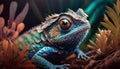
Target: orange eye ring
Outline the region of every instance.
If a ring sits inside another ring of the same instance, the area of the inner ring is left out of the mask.
[[[59,22],[59,24],[62,30],[68,30],[70,28],[71,24],[71,22],[67,19],[61,19]]]

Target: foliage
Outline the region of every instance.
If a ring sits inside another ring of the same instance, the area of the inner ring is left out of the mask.
[[[22,51],[19,53],[18,54],[19,49],[17,45],[16,45],[10,40],[5,39],[0,43],[2,47],[1,46],[2,50],[0,50],[0,68],[3,69],[24,69],[35,68],[35,65],[32,64],[33,61],[31,60],[27,60],[25,57],[25,56],[27,53],[28,46],[24,47]]]
[[[7,24],[9,25],[5,26],[4,27],[5,23],[5,19],[2,17],[0,17],[0,40],[7,39],[5,38],[9,39],[8,38],[12,40],[13,40],[18,37],[19,33],[24,29],[24,23],[21,22],[24,20],[24,19],[27,13],[29,7],[28,4],[26,4],[24,9],[23,10],[16,18],[17,19],[14,19],[17,7],[17,3],[13,1],[12,3],[11,1],[10,10],[10,14],[9,19]],[[4,7],[2,4],[0,7],[0,13],[2,13]]]
[[[104,20],[105,22],[101,22],[101,24],[108,29],[111,30],[111,33],[113,33],[111,34],[111,39],[113,39],[113,42],[115,46],[118,46],[119,45],[119,40],[120,40],[119,35],[120,35],[120,1],[119,0],[117,0],[117,3],[116,4],[114,4],[115,12],[114,9],[110,8],[110,7],[107,7],[107,15],[104,15]],[[111,18],[109,19],[109,18]],[[108,15],[108,16],[107,16]]]
[[[111,8],[107,6],[106,9],[107,7],[106,14],[104,14],[104,22],[101,22],[102,25],[108,29],[109,30],[101,30],[99,29],[100,34],[96,34],[96,42],[93,42],[91,39],[90,42],[91,44],[87,46],[90,48],[94,50],[96,50],[96,52],[101,53],[108,54],[116,50],[120,49],[120,41],[119,43],[120,39],[120,36],[119,38],[120,32],[120,7],[119,9],[120,5],[120,1],[118,0],[117,1],[115,5],[114,3],[114,9]]]
[[[35,68],[34,69],[37,67],[33,64],[33,61],[31,60],[27,60],[25,57],[26,53],[27,55],[28,46],[26,46],[21,50],[23,51],[19,52],[19,45],[15,45],[13,42],[14,39],[18,37],[20,32],[24,29],[24,23],[21,22],[24,20],[24,19],[27,13],[29,7],[28,4],[26,4],[22,12],[14,19],[17,7],[17,3],[13,1],[12,3],[11,1],[10,9],[10,13],[9,20],[7,24],[7,26],[5,26],[5,19],[2,17],[0,17],[0,69],[26,69],[33,68],[31,69]],[[1,6],[0,4],[0,15],[2,12],[4,7],[3,3]]]
[[[96,42],[95,43],[91,40],[89,40],[91,44],[92,45],[88,45],[88,47],[94,50],[99,54],[103,53],[107,53],[111,51],[112,51],[113,48],[112,47],[113,44],[112,39],[111,41],[109,37],[111,36],[111,31],[109,30],[101,30],[99,29],[100,34],[96,34]]]

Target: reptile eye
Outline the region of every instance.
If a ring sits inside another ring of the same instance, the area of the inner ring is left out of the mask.
[[[70,28],[71,24],[71,22],[67,19],[61,19],[59,22],[60,26],[62,30],[68,30]]]

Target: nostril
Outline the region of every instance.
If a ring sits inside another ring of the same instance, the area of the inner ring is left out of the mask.
[[[89,20],[89,17],[87,17],[87,20]]]

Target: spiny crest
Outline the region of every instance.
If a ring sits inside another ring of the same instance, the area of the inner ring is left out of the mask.
[[[84,22],[88,22],[87,18],[88,16],[80,7],[75,13],[73,10],[69,9],[67,10],[69,11],[61,14],[67,14],[78,20],[82,20]]]
[[[58,17],[60,15],[58,14],[52,14],[45,18],[45,20],[53,19],[51,18]]]
[[[39,33],[43,31],[42,26],[42,24],[38,25],[34,27],[33,27],[28,31],[24,33],[30,33],[34,31],[37,31]]]
[[[50,15],[44,19],[47,21],[43,22],[42,21],[41,28],[42,30],[46,28],[52,24],[58,19],[59,15],[60,14],[54,14]]]
[[[78,20],[80,20],[84,22],[88,22],[87,17],[89,16],[85,13],[84,12],[80,7],[75,13],[74,11],[70,9],[69,8],[67,12],[62,13],[58,14],[54,14],[50,15],[44,19],[47,20],[41,23],[41,24],[37,26],[32,28],[29,32],[33,30],[37,30],[39,33],[43,31],[43,29],[47,28],[49,26],[55,22],[58,18],[60,14],[67,14]]]

